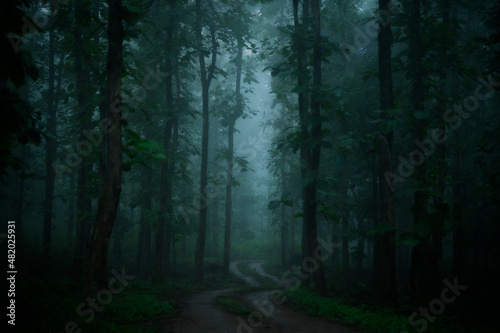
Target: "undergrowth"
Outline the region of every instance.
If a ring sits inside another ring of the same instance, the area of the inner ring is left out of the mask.
[[[218,296],[216,300],[219,305],[226,311],[233,314],[241,315],[245,316],[251,313],[253,311],[248,307],[241,301],[241,297],[243,292],[248,292],[248,289],[243,289],[239,290],[235,290],[229,293]]]
[[[424,322],[424,317],[420,315],[414,317],[413,325],[410,325],[409,316],[395,314],[395,310],[391,308],[384,308],[372,306],[360,305],[350,305],[346,300],[335,298],[322,297],[314,293],[303,288],[295,290],[285,289],[284,292],[287,298],[287,305],[300,308],[309,315],[323,317],[335,322],[350,325],[373,332],[388,333],[406,333],[421,332],[425,331],[430,333],[467,332],[476,331],[478,328],[468,323],[460,322],[456,317],[446,316],[435,317],[432,322],[428,321]],[[415,308],[415,313],[419,310]]]
[[[121,291],[114,293],[102,293],[84,298],[81,290],[78,285],[60,280],[42,281],[38,278],[31,286],[23,285],[24,291],[19,300],[20,314],[18,325],[25,332],[61,332],[102,333],[113,332],[136,333],[149,333],[160,332],[167,320],[177,312],[175,302],[183,291],[195,290],[197,287],[185,282],[168,280],[163,283],[157,284],[147,281],[136,280],[128,282]],[[62,285],[64,292],[60,293]],[[39,286],[45,286],[41,290]]]

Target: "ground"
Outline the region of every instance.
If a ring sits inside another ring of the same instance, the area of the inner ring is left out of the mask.
[[[187,295],[184,299],[180,312],[167,327],[165,332],[172,333],[204,333],[209,332],[232,333],[258,333],[262,332],[271,333],[285,332],[304,333],[318,333],[322,332],[335,333],[350,333],[359,332],[352,328],[332,323],[320,318],[310,317],[299,311],[288,307],[280,302],[277,291],[281,289],[280,280],[267,274],[263,269],[260,261],[249,262],[249,267],[261,275],[272,278],[277,284],[275,290],[258,291],[246,294],[243,300],[254,312],[247,316],[240,316],[227,313],[216,303],[216,299],[219,295],[230,292],[232,289],[209,291]],[[233,262],[230,267],[231,271],[242,279],[250,286],[258,286],[258,282],[251,277],[244,274],[238,270],[237,262]],[[275,303],[269,300],[273,299]]]

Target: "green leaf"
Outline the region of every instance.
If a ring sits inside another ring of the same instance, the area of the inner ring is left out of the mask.
[[[386,134],[394,130],[396,126],[396,121],[392,120],[383,120],[379,122],[379,128],[382,133]]]
[[[268,209],[271,210],[273,210],[279,207],[281,203],[282,202],[278,201],[274,200],[275,201],[270,201],[268,205]]]
[[[417,119],[425,119],[430,117],[431,115],[432,114],[428,111],[419,111],[417,110],[413,112],[413,116]]]

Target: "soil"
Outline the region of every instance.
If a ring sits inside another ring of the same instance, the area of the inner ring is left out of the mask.
[[[243,301],[255,311],[244,317],[225,312],[216,302],[217,296],[231,291],[231,289],[218,290],[189,294],[183,299],[180,312],[167,326],[165,332],[172,333],[204,333],[209,332],[232,333],[286,333],[290,332],[299,333],[352,333],[360,331],[347,326],[331,323],[324,319],[308,316],[302,312],[281,304],[284,296],[279,293],[281,282],[278,278],[267,274],[262,267],[263,261],[254,261],[249,263],[249,267],[259,274],[270,278],[277,283],[277,289],[265,291],[251,292],[244,296]],[[235,275],[241,278],[250,286],[259,286],[257,281],[239,271],[237,266],[238,262],[231,262],[230,269]]]

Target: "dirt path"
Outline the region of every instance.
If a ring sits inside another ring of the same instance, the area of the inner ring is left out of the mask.
[[[226,313],[216,303],[217,296],[231,291],[231,289],[225,289],[192,294],[187,296],[183,299],[182,310],[172,321],[165,331],[171,333],[202,333],[209,332],[232,333],[286,333],[290,332],[299,333],[350,333],[359,332],[345,326],[334,324],[320,318],[309,317],[301,312],[282,305],[274,304],[271,300],[274,291],[266,291],[252,292],[245,295],[244,300],[254,311],[249,316],[243,317]],[[247,265],[259,274],[270,278],[277,283],[277,291],[282,285],[278,278],[268,275],[262,268],[263,261],[252,261]],[[237,262],[232,262],[230,268],[233,273],[244,280],[249,286],[259,286],[258,282],[251,277],[246,275],[239,271]]]

